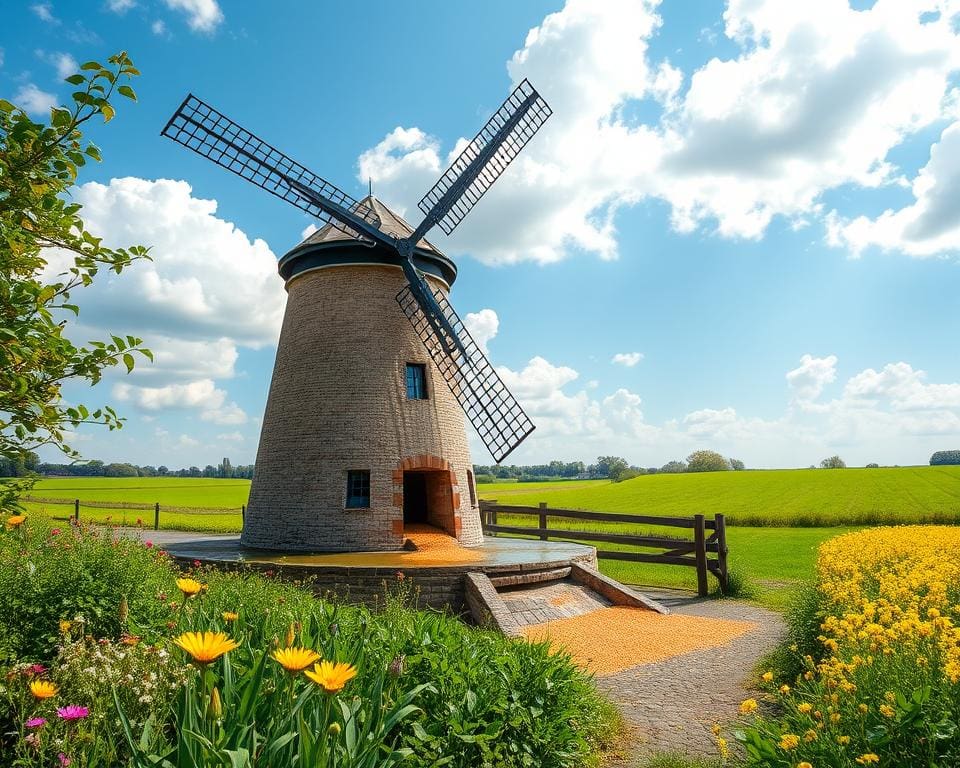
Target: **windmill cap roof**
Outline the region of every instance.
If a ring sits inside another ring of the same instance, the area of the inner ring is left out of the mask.
[[[405,220],[372,195],[367,195],[354,208],[354,213],[358,210],[371,210],[380,221],[379,228],[384,232],[402,239],[413,234],[414,230]],[[322,227],[309,235],[291,251],[294,251],[304,246],[341,241],[350,241],[357,242],[357,239],[328,222]],[[427,240],[423,238],[416,244],[419,249],[443,256],[442,252]]]
[[[318,269],[342,265],[381,264],[401,266],[401,258],[395,249],[379,244],[372,247],[329,223],[309,235],[282,257],[278,263],[278,271],[287,283],[299,275]],[[413,251],[413,261],[416,269],[442,280],[451,287],[457,276],[457,268],[453,261],[425,239],[421,239]],[[379,228],[384,232],[402,239],[413,234],[415,229],[371,194],[356,203],[355,210],[365,213],[371,210],[379,220]]]

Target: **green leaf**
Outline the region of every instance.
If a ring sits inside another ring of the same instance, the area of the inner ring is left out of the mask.
[[[13,112],[16,107],[12,103],[4,99],[0,99],[0,111],[7,113]]]
[[[102,69],[102,65],[95,61],[89,61],[80,66],[80,70],[98,70]]]
[[[122,358],[125,365],[128,373],[132,371],[135,365],[135,361],[133,356],[128,353],[124,353]]]
[[[134,91],[130,86],[126,85],[122,85],[118,87],[118,93],[134,101],[137,101],[137,97]]]
[[[99,106],[104,119],[105,123],[109,122],[115,115],[115,110],[112,106],[107,103],[104,103]]]
[[[65,78],[65,81],[71,84],[75,85],[79,85],[85,82],[86,78],[82,75],[78,73]]]

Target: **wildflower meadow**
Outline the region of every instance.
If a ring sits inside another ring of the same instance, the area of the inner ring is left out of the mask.
[[[744,745],[749,764],[782,768],[854,768],[873,765],[881,767],[960,766],[960,529],[941,526],[902,526],[877,528],[842,535],[821,545],[818,561],[818,583],[792,614],[795,665],[787,660],[782,669],[762,674],[767,701],[745,700],[740,711],[751,718],[734,734]]]
[[[195,570],[183,575],[147,540],[118,539],[110,529],[52,528],[20,516],[8,518],[0,535],[0,765],[23,767],[175,766],[179,768],[310,765],[325,768],[385,768],[389,766],[591,766],[618,730],[617,716],[586,675],[545,645],[520,642],[468,627],[444,614],[411,610],[409,581],[386,585],[381,610],[374,611],[316,598],[306,585],[286,584],[251,574]]]

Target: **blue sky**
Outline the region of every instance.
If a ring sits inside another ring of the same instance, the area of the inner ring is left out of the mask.
[[[445,167],[460,138],[472,136],[520,78],[529,77],[556,109],[549,124],[452,237],[431,236],[460,265],[453,303],[488,345],[491,358],[539,426],[537,432],[510,460],[585,459],[614,452],[646,467],[710,447],[759,467],[808,465],[836,452],[853,463],[924,463],[932,451],[960,446],[960,361],[956,352],[960,238],[960,25],[955,4],[930,2],[704,2],[364,3],[240,3],[212,0],[111,0],[81,4],[43,1],[7,4],[1,39],[0,94],[40,114],[70,93],[62,78],[72,65],[126,48],[141,71],[138,105],[123,104],[115,123],[92,130],[106,161],[85,171],[79,196],[91,224],[114,244],[153,243],[155,260],[82,297],[84,332],[93,339],[107,330],[138,333],[159,353],[157,365],[128,377],[112,376],[93,392],[68,389],[71,400],[115,402],[129,419],[122,433],[81,432],[75,445],[90,457],[172,465],[253,461],[284,296],[273,265],[310,224],[304,215],[158,136],[167,117],[190,90],[357,197],[371,175],[377,196],[416,222],[415,203]]]

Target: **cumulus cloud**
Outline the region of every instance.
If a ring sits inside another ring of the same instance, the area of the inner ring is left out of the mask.
[[[43,22],[53,24],[58,24],[61,22],[54,16],[52,6],[50,2],[38,2],[30,6],[30,10]]]
[[[56,95],[40,90],[34,83],[28,83],[20,87],[14,97],[14,103],[28,113],[37,116],[49,116],[50,111],[57,103]]]
[[[54,52],[47,54],[42,52],[38,52],[40,56],[55,67],[58,78],[63,79],[75,73],[79,70],[79,64],[73,56],[65,52]]]
[[[616,353],[611,360],[611,363],[628,367],[633,367],[643,360],[644,356],[641,352],[630,352],[628,353]]]
[[[139,261],[118,277],[106,274],[83,291],[81,325],[72,326],[71,334],[79,343],[117,331],[139,336],[154,353],[155,363],[141,362],[129,377],[112,369],[109,376],[122,379],[114,385],[114,397],[147,414],[170,410],[193,410],[204,421],[222,425],[245,424],[247,416],[219,383],[235,378],[239,349],[273,345],[278,337],[285,298],[274,255],[264,241],[250,239],[232,224],[216,217],[216,202],[192,197],[190,185],[178,180],[113,179],[108,185],[90,182],[78,188],[73,196],[82,206],[87,227],[111,246],[144,243],[151,245],[152,261]],[[69,265],[70,255],[51,250],[46,278],[51,278]]]
[[[114,13],[123,14],[127,11],[136,6],[136,0],[108,0],[107,5],[108,9]]]
[[[661,24],[655,0],[620,0],[603,4],[569,0],[561,11],[548,15],[507,62],[512,86],[528,76],[554,108],[554,116],[448,241],[453,254],[469,253],[489,263],[556,261],[577,250],[608,259],[618,256],[616,213],[646,198],[667,201],[676,230],[712,229],[725,237],[760,238],[777,215],[797,228],[825,218],[822,194],[845,185],[873,187],[900,183],[902,174],[887,159],[892,148],[949,114],[951,79],[960,67],[960,32],[950,10],[929,1],[879,0],[866,10],[853,10],[845,0],[822,0],[785,4],[777,0],[730,0],[723,16],[723,33],[739,50],[728,58],[716,57],[687,74],[665,61],[651,61],[648,43]],[[375,177],[381,198],[411,213],[418,199],[465,144],[464,138],[447,148],[422,127],[398,126],[359,158],[360,178]],[[907,231],[892,247],[912,238],[932,252],[955,247],[957,206],[937,205],[934,199],[949,200],[957,153],[946,147],[915,185],[919,205],[896,224]],[[644,126],[630,117],[630,106],[641,102],[655,105],[660,115]],[[845,237],[852,247],[866,238],[853,228]]]
[[[931,147],[929,160],[916,176],[911,185],[914,202],[898,210],[888,209],[875,218],[860,216],[847,220],[832,212],[828,220],[828,239],[831,244],[846,247],[856,256],[872,245],[886,251],[899,251],[917,257],[927,257],[952,252],[960,252],[960,134],[960,122],[954,122],[943,131],[938,142]]]
[[[193,31],[208,33],[213,32],[220,23],[224,20],[224,16],[216,0],[163,0],[170,9],[184,13],[187,17],[188,24]]]
[[[166,25],[163,20],[158,19],[151,22],[151,29],[152,33],[158,36],[162,37],[166,35],[167,31]]]
[[[465,327],[481,349],[486,353],[488,349],[488,344],[497,334],[499,326],[499,317],[494,310],[486,308],[474,313],[468,313],[463,320]]]
[[[707,447],[743,459],[752,467],[806,466],[836,452],[853,463],[873,461],[902,464],[906,455],[920,463],[947,438],[960,440],[960,383],[929,383],[925,372],[903,362],[887,364],[878,370],[869,368],[848,376],[837,398],[823,399],[824,389],[838,378],[838,359],[832,355],[820,358],[804,354],[798,367],[786,373],[791,397],[780,415],[770,418],[741,413],[729,405],[716,404],[652,423],[644,417],[641,395],[621,387],[605,397],[589,387],[578,388],[579,372],[536,356],[521,371],[499,368],[500,375],[538,427],[509,460],[518,463],[546,461],[563,455],[584,458],[614,452],[642,465],[659,465],[671,458],[683,458],[695,449]],[[477,462],[486,455],[477,440],[473,445]]]
[[[795,402],[803,405],[808,404],[817,399],[827,385],[834,382],[836,378],[837,357],[833,355],[822,358],[816,358],[809,354],[803,354],[800,366],[786,373],[786,379],[793,396]]]

